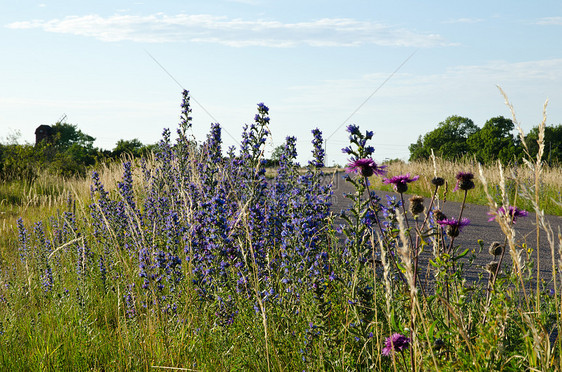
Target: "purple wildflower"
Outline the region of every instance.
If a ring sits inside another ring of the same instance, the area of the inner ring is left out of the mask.
[[[347,169],[346,167],[346,172],[351,173],[351,172],[360,173],[365,177],[369,177],[373,175],[383,175],[386,173],[385,166],[380,166],[375,163],[372,159],[365,158],[363,159],[358,159],[348,164]]]
[[[472,189],[476,186],[475,185],[473,181],[474,176],[472,173],[468,172],[459,172],[456,176],[457,182],[455,187],[453,191],[455,191],[459,189],[466,191]]]
[[[447,235],[454,237],[458,236],[462,229],[464,227],[470,224],[470,220],[467,218],[462,218],[460,221],[455,218],[450,218],[448,219],[438,220],[437,223],[442,226],[447,226]]]
[[[389,356],[395,352],[401,352],[409,347],[411,339],[405,336],[398,333],[396,333],[389,337],[385,341],[385,346],[382,350],[382,354],[385,356]]]
[[[347,146],[349,147],[342,148],[342,152],[347,154],[351,154],[353,153],[353,149],[352,151],[351,147]]]
[[[316,168],[320,168],[324,166],[325,156],[325,152],[322,147],[323,143],[322,132],[318,128],[312,129],[313,138],[312,145],[313,143],[313,148],[312,152],[313,156],[313,161],[309,161],[309,165]]]
[[[180,128],[182,128],[184,134],[186,130],[192,126],[191,122],[192,118],[190,115],[192,111],[190,106],[190,102],[189,91],[185,90],[183,90],[182,94],[181,113],[180,120],[181,118],[180,124]]]
[[[264,113],[267,114],[269,113],[269,108],[262,102],[260,103],[258,103],[258,109],[259,111]]]
[[[496,219],[497,216],[509,216],[514,224],[515,223],[516,223],[517,218],[520,217],[524,217],[528,216],[528,212],[525,210],[519,209],[518,207],[512,206],[507,207],[507,208],[502,206],[497,209],[496,212],[489,212],[488,215],[491,216],[488,221],[490,222]]]
[[[358,126],[353,124],[349,124],[346,129],[350,134],[355,135],[360,135],[360,131]]]
[[[405,175],[403,175],[395,176],[389,179],[390,178],[387,178],[382,181],[386,184],[393,184],[394,189],[398,192],[402,193],[406,192],[408,188],[407,184],[411,182],[413,182],[419,179],[419,175],[412,177],[411,177],[409,173]]]

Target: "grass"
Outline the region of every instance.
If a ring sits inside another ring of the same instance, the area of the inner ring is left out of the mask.
[[[408,192],[431,196],[435,187],[430,180],[436,175],[446,178],[448,184],[439,188],[438,198],[466,195],[466,200],[487,204],[497,212],[497,204],[514,205],[537,211],[537,227],[548,240],[552,255],[552,283],[543,283],[532,258],[515,244],[512,216],[498,212],[496,220],[506,237],[500,253],[490,257],[492,264],[477,283],[466,284],[462,273],[472,264],[473,254],[453,243],[460,229],[453,220],[440,225],[427,204],[420,215],[399,205],[380,205],[369,198],[361,172],[349,180],[358,192],[348,196],[351,207],[343,216],[343,228],[328,211],[329,189],[323,189],[321,170],[313,166],[300,170],[294,163],[293,141],[289,139],[278,171],[266,175],[260,164],[268,108],[259,105],[254,125],[246,129],[247,146],[237,158],[220,158],[220,128],[213,126],[207,142],[195,148],[180,135],[173,145],[165,133],[159,152],[146,162],[115,164],[99,170],[93,179],[66,180],[43,176],[34,184],[1,184],[2,238],[0,249],[0,365],[2,370],[162,370],[216,371],[245,370],[444,370],[562,370],[562,343],[555,333],[562,326],[560,242],[541,210],[557,213],[553,206],[559,191],[559,169],[546,167],[538,160],[517,168],[481,167],[475,164],[436,162],[389,165],[389,175],[420,174],[420,180],[409,184]],[[461,192],[452,193],[458,169],[473,172],[479,180],[473,190],[467,182]],[[350,128],[358,154],[368,158],[359,128]],[[417,262],[422,249],[432,257],[428,271]],[[390,342],[392,334],[400,335],[404,349]],[[433,288],[426,288],[418,279],[429,275]],[[313,144],[318,151],[323,143],[317,132]],[[373,177],[375,188],[388,187]]]
[[[440,191],[440,197],[451,201],[462,202],[463,194],[451,192],[456,184],[455,174],[460,170],[479,174],[478,163],[467,161],[450,161],[436,158],[435,163],[431,160],[410,162],[393,162],[387,165],[389,174],[404,174],[408,173],[421,176],[419,182],[413,183],[409,189],[409,193],[416,194],[426,197],[431,197],[435,188],[430,181],[435,177],[444,177],[447,182],[447,187]],[[562,167],[549,167],[545,165],[541,175],[539,186],[540,199],[539,206],[546,214],[557,215],[562,215],[561,195],[562,191]],[[534,183],[534,176],[532,170],[523,165],[518,166],[509,166],[504,170],[506,189],[510,200],[517,200],[517,204],[521,209],[534,210],[533,203],[520,197],[521,189],[531,187]],[[490,190],[486,190],[481,183],[476,183],[476,188],[468,195],[467,202],[472,204],[487,205],[488,200],[486,191],[490,192],[495,201],[500,202],[501,198],[500,181],[501,183],[499,168],[497,164],[483,166],[483,174],[491,186]],[[380,178],[373,177],[371,181],[374,188],[389,192],[394,192],[392,185],[385,185]]]

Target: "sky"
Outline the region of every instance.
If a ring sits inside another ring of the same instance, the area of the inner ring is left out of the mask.
[[[270,108],[272,138],[265,149],[269,153],[289,136],[297,136],[299,161],[304,164],[311,158],[311,129],[320,128],[326,141],[327,165],[347,163],[347,159],[340,149],[348,145],[346,127],[349,123],[374,132],[375,161],[409,158],[408,146],[452,114],[467,117],[480,127],[493,116],[512,117],[497,86],[504,90],[516,110],[517,119],[525,132],[542,121],[544,103],[548,98],[547,125],[562,125],[562,5],[559,0],[529,1],[455,1],[301,0],[107,1],[0,0],[0,139],[5,142],[20,132],[19,143],[34,143],[34,129],[41,124],[53,124],[62,118],[96,139],[94,146],[112,150],[119,139],[137,139],[146,144],[157,143],[164,128],[176,129],[179,121],[182,88],[189,90],[192,98],[193,136],[203,142],[212,122],[222,124],[224,147],[238,146],[243,126],[252,122],[260,101]]]

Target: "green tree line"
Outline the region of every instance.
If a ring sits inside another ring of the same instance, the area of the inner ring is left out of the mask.
[[[126,154],[133,157],[139,157],[151,151],[155,145],[144,145],[138,139],[128,140],[119,140],[113,150],[106,150],[94,147],[95,138],[82,132],[76,125],[63,122],[58,122],[51,126],[52,130],[51,134],[45,139],[36,144],[20,144],[17,139],[18,135],[13,135],[6,141],[0,144],[0,181],[6,181],[19,180],[32,181],[43,171],[67,177],[76,176],[86,176],[89,169],[93,166],[119,159]]]
[[[410,144],[409,148],[410,154],[409,161],[415,160],[430,159],[432,149],[436,156],[450,160],[457,160],[464,157],[471,157],[484,164],[499,160],[505,164],[515,161],[519,161],[525,156],[520,136],[514,134],[515,127],[513,121],[502,116],[491,118],[480,128],[469,118],[458,116],[450,116],[444,121],[439,123],[437,128],[419,137],[416,143]],[[558,164],[562,159],[562,125],[553,126],[546,126],[544,139],[545,147],[543,159],[551,164]],[[524,140],[528,147],[531,156],[536,157],[538,150],[538,125],[527,133]]]

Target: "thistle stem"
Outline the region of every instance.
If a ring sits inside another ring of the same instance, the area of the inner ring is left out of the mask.
[[[372,208],[379,230],[384,241],[385,247],[389,248],[390,246],[389,242],[388,242],[386,234],[384,234],[380,220],[377,213],[376,204],[372,196],[369,188],[369,184],[368,177],[364,177],[364,181],[367,193],[368,193],[370,203],[370,207]],[[400,270],[393,254],[390,254],[391,259],[399,274],[402,281],[406,284],[407,282],[405,278]]]

